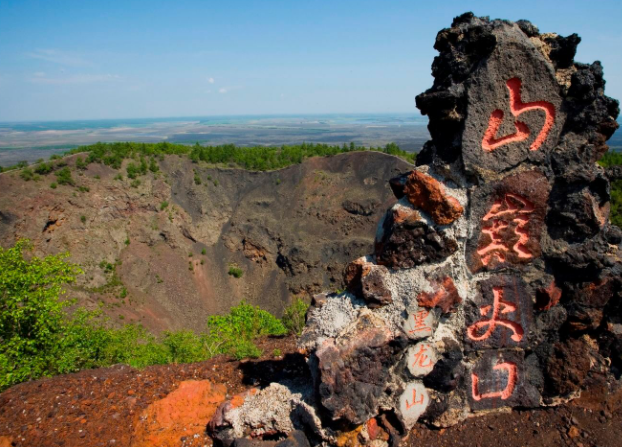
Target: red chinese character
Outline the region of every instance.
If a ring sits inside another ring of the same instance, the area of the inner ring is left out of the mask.
[[[549,102],[543,101],[536,101],[527,103],[523,103],[521,97],[521,91],[522,83],[519,78],[513,78],[507,81],[506,85],[509,91],[510,99],[510,109],[513,116],[516,117],[526,112],[539,110],[544,112],[545,116],[545,121],[541,130],[530,146],[531,151],[537,150],[546,140],[554,125],[556,112],[554,105]],[[496,135],[503,122],[504,116],[504,111],[497,109],[492,112],[489,120],[489,124],[483,138],[482,145],[483,150],[487,152],[491,152],[504,145],[517,142],[521,142],[528,139],[531,133],[529,127],[524,123],[520,121],[514,121],[515,131],[514,133],[497,138]]]
[[[425,310],[420,310],[415,314],[413,314],[414,322],[414,328],[407,333],[413,334],[420,331],[432,331],[431,327],[426,326],[425,320],[429,314],[429,311]]]
[[[500,397],[502,400],[506,400],[511,397],[515,389],[518,377],[517,368],[516,364],[509,362],[502,363],[498,363],[492,370],[503,370],[507,372],[508,376],[507,385],[503,390],[480,394],[479,389],[479,377],[473,372],[471,376],[472,382],[472,395],[474,400],[479,401],[482,399],[487,399]]]
[[[506,193],[503,198],[495,202],[488,213],[483,217],[483,222],[492,222],[492,225],[482,229],[482,233],[489,235],[490,241],[487,245],[477,250],[483,264],[488,266],[495,256],[501,263],[505,261],[507,253],[514,252],[520,259],[532,259],[533,255],[526,245],[529,240],[529,233],[525,228],[529,221],[530,214],[534,213],[534,205],[526,199],[516,194],[510,193]],[[514,224],[513,234],[520,236],[518,240],[510,249],[501,232],[509,227],[510,223]]]
[[[420,405],[424,403],[424,396],[423,394],[421,395],[419,400],[417,401],[416,397],[417,393],[416,389],[413,389],[413,399],[412,403],[409,403],[407,399],[406,402],[406,409],[410,409],[411,407],[416,405]]]
[[[424,368],[430,368],[433,366],[433,362],[429,358],[428,354],[425,354],[428,350],[429,345],[421,344],[418,352],[414,356],[414,360],[412,366],[414,367],[418,366]]]
[[[509,313],[515,312],[517,308],[515,304],[503,301],[503,287],[493,287],[493,305],[487,305],[480,307],[480,312],[482,316],[486,316],[490,314],[490,318],[479,321],[470,326],[467,330],[467,334],[469,338],[475,341],[482,341],[488,339],[495,330],[497,326],[502,326],[509,329],[513,332],[511,339],[518,343],[522,340],[524,332],[521,326],[517,323],[507,319],[501,318],[501,315]],[[480,335],[477,334],[481,329],[487,327],[487,330]]]

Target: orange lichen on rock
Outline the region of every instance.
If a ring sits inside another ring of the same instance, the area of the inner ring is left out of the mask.
[[[149,447],[153,446],[166,447],[178,446],[181,437],[204,433],[205,427],[215,413],[217,408],[226,399],[226,387],[221,384],[214,384],[207,380],[198,381],[190,380],[182,382],[179,387],[164,398],[155,402],[145,409],[136,428],[131,445],[133,447]]]
[[[435,223],[439,225],[446,225],[450,224],[459,218],[463,213],[463,208],[460,204],[457,199],[446,194],[442,184],[434,178],[419,171],[413,171],[409,176],[404,187],[404,192],[409,202],[415,207],[424,211],[431,216]]]

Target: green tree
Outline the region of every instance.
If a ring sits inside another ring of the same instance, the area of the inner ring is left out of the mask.
[[[65,261],[66,254],[48,256],[43,259],[33,256],[29,259],[24,258],[24,252],[31,249],[30,242],[20,239],[13,248],[6,249],[0,248],[0,389],[27,380],[49,374],[68,372],[65,361],[67,357],[64,347],[68,344],[65,336],[67,329],[66,315],[64,309],[71,302],[58,299],[64,294],[63,285],[73,282],[81,270],[76,266]]]

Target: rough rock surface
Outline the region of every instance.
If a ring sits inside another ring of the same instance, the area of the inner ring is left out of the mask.
[[[468,13],[456,18],[451,27],[438,33],[435,46],[439,53],[433,62],[434,87],[417,97],[417,106],[429,117],[431,138],[417,160],[418,167],[389,182],[398,200],[378,226],[374,254],[351,263],[345,271],[346,293],[318,297],[311,308],[299,346],[308,357],[318,401],[317,410],[324,423],[323,440],[336,445],[394,444],[418,422],[446,428],[473,416],[517,407],[531,408],[558,404],[578,396],[583,383],[596,374],[615,384],[622,373],[621,328],[622,270],[620,230],[608,223],[609,185],[604,171],[595,163],[607,149],[606,142],[617,127],[618,102],[605,96],[601,64],[584,65],[573,61],[579,37],[542,34],[530,23],[479,18]],[[379,422],[388,436],[375,439],[357,435]]]
[[[343,289],[342,270],[348,262],[372,251],[375,227],[384,210],[395,201],[387,181],[412,166],[399,158],[376,152],[353,152],[332,157],[314,158],[278,171],[260,172],[223,168],[212,168],[192,163],[189,159],[170,155],[159,162],[160,172],[143,176],[139,187],[130,187],[131,179],[125,178],[125,166],[120,170],[124,180],[115,179],[119,171],[93,162],[73,176],[78,184],[91,190],[83,193],[70,186],[49,187],[55,176],[42,177],[41,181],[24,182],[17,173],[0,173],[0,245],[12,246],[17,238],[28,238],[33,241],[37,257],[69,251],[73,262],[80,264],[84,271],[71,295],[87,308],[98,309],[100,302],[112,321],[137,321],[154,331],[188,329],[203,331],[208,315],[224,313],[243,299],[279,315],[294,295],[311,295],[327,289]],[[227,274],[231,263],[241,268],[244,276],[236,278]],[[62,160],[73,166],[77,155]],[[116,263],[115,276],[105,267]],[[203,180],[200,185],[194,181],[194,172]]]

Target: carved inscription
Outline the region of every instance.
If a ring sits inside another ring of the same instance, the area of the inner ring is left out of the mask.
[[[477,250],[483,264],[487,267],[495,257],[500,262],[505,262],[507,253],[511,251],[520,259],[527,260],[533,259],[533,255],[526,245],[529,240],[529,234],[525,227],[529,222],[530,216],[534,211],[533,203],[517,194],[509,193],[495,202],[488,213],[484,216],[483,221],[486,227],[482,229],[482,234],[488,236],[490,241]],[[508,242],[517,238],[513,236],[518,236],[518,240],[514,243]],[[508,237],[506,230],[511,233]]]
[[[428,392],[425,387],[421,382],[413,382],[406,385],[404,392],[400,395],[400,410],[405,421],[411,425],[415,423],[418,419],[425,411],[429,403],[429,397]]]
[[[472,392],[472,396],[475,401],[479,401],[483,399],[488,399],[499,398],[502,400],[507,400],[512,396],[516,387],[518,376],[516,363],[511,362],[502,362],[493,367],[493,371],[503,371],[507,374],[506,385],[503,389],[488,392],[482,394],[480,391],[479,378],[477,374],[473,373],[471,378]]]
[[[545,115],[545,120],[542,128],[530,146],[531,151],[538,150],[546,140],[550,132],[554,125],[556,116],[555,107],[550,102],[544,101],[537,101],[526,103],[522,103],[521,94],[522,81],[518,78],[512,78],[507,81],[506,85],[509,91],[510,99],[510,108],[512,115],[516,118],[524,113],[532,111],[542,111]],[[489,119],[489,123],[482,142],[482,147],[484,151],[491,152],[502,146],[527,140],[530,136],[531,132],[527,124],[517,120],[514,122],[515,132],[501,137],[497,137],[498,130],[503,122],[504,114],[503,110],[497,109],[492,112]]]
[[[489,316],[490,318],[480,320],[467,328],[467,335],[471,340],[478,341],[487,340],[494,332],[497,326],[502,326],[507,328],[514,333],[509,337],[516,342],[521,342],[524,332],[520,324],[514,321],[504,318],[503,315],[510,313],[516,312],[517,306],[514,304],[503,300],[504,289],[498,286],[493,288],[494,299],[492,305],[487,305],[480,307],[480,312],[482,316]]]
[[[437,360],[437,355],[435,350],[429,343],[421,342],[409,348],[406,355],[408,370],[416,377],[422,377],[431,372]]]
[[[435,324],[436,318],[434,312],[427,309],[420,309],[410,314],[408,318],[404,323],[403,327],[409,338],[416,339],[428,337],[432,334]]]

